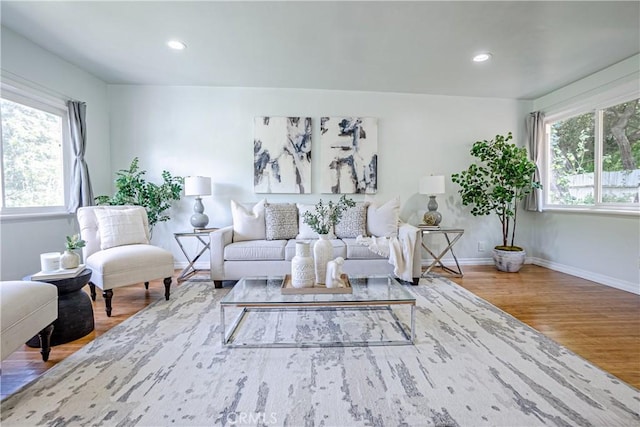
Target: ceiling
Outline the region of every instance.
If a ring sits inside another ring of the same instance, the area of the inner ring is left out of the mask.
[[[636,54],[640,52],[640,2],[555,2],[551,1],[521,2],[346,1],[342,2],[317,1],[313,2],[127,1],[13,1],[1,0],[1,24],[110,84],[189,85],[347,90],[534,99]],[[170,38],[177,38],[188,44],[184,51],[172,51],[165,45]],[[470,58],[479,51],[489,51],[494,55],[490,62],[474,63]]]

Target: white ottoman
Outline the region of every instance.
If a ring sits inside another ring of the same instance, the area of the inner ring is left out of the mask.
[[[45,282],[21,281],[2,281],[0,285],[0,360],[4,360],[9,355],[34,336],[40,334],[41,352],[44,362],[48,360],[50,349],[50,339],[53,328],[52,322],[58,317],[58,292],[56,286]]]

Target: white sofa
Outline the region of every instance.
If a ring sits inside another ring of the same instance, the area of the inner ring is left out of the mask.
[[[313,207],[309,205],[280,204],[269,205],[262,200],[250,210],[232,202],[232,213],[234,224],[219,229],[210,233],[210,265],[211,279],[217,288],[222,287],[223,281],[235,281],[248,276],[283,276],[291,273],[291,260],[295,254],[295,241],[302,240],[314,243],[316,235],[302,222],[302,212]],[[343,227],[336,227],[336,233],[339,237],[331,240],[333,248],[333,258],[340,257],[345,259],[343,270],[347,275],[394,274],[394,266],[389,261],[389,257],[379,255],[357,241],[357,235],[364,234],[377,236],[384,233],[401,236],[413,234],[413,244],[408,249],[410,259],[412,282],[417,285],[421,272],[420,230],[412,225],[398,222],[399,200],[393,207],[393,212],[385,216],[385,206],[360,205],[346,212],[341,224],[350,224],[354,229],[345,231]],[[289,224],[294,231],[289,231],[289,238],[278,238],[288,233],[269,233],[270,228],[283,226]],[[288,219],[280,214],[270,215],[270,208],[281,207],[287,205],[290,212]],[[368,217],[383,215],[393,225],[376,223]],[[361,223],[363,208],[365,212],[365,229]],[[354,215],[359,216],[359,223],[353,226]],[[296,207],[297,211],[294,219],[291,207]],[[378,228],[377,232],[371,233],[373,228]]]
[[[58,318],[58,292],[55,285],[43,282],[21,281],[5,281],[0,283],[0,346],[1,360],[3,360],[26,342],[36,335],[40,336],[42,359],[47,362],[50,352],[50,339],[53,328],[53,322]]]

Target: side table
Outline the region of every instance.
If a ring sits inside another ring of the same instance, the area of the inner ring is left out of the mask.
[[[431,271],[437,264],[445,271],[457,277],[463,277],[463,273],[453,249],[453,247],[457,241],[461,238],[464,233],[464,229],[450,228],[439,227],[441,228],[424,227],[418,226],[422,232],[422,247],[434,258],[432,262],[422,274],[421,277],[423,277],[431,272]],[[425,242],[424,236],[433,235],[436,234],[443,235],[448,245],[437,256]],[[451,253],[456,265],[457,271],[444,265],[441,260],[447,252]]]
[[[174,237],[178,244],[188,263],[177,278],[177,282],[181,282],[186,280],[198,271],[194,265],[204,253],[206,251],[210,249],[210,239],[209,232],[217,230],[217,228],[209,228],[202,231],[184,232],[174,233]],[[190,257],[181,240],[186,238],[197,239],[203,246],[196,253],[193,257]]]
[[[36,279],[39,281],[50,283],[56,286],[58,290],[58,318],[53,322],[54,327],[51,339],[51,345],[53,346],[66,343],[83,337],[94,330],[94,316],[92,303],[88,294],[81,289],[89,282],[92,273],[91,269],[85,268],[81,273],[76,276],[71,278],[55,279]],[[39,337],[35,336],[27,342],[28,347],[40,348],[40,343]],[[22,280],[32,280],[30,276],[26,276]]]

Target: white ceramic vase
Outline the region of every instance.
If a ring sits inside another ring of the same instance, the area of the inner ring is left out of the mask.
[[[496,249],[494,247],[493,253],[493,257],[496,268],[500,271],[507,272],[518,272],[522,266],[525,262],[526,256],[526,251],[508,251]]]
[[[296,255],[292,258],[291,265],[291,278],[292,286],[296,288],[304,288],[313,287],[315,278],[313,258],[311,256],[310,244],[306,242],[296,242]]]
[[[328,234],[319,234],[319,239],[315,244],[313,250],[314,254],[315,278],[316,283],[325,285],[327,264],[333,257],[333,247]]]
[[[78,267],[80,263],[80,255],[73,251],[69,250],[65,250],[65,251],[60,257],[60,264],[61,268],[65,269],[69,269]]]

